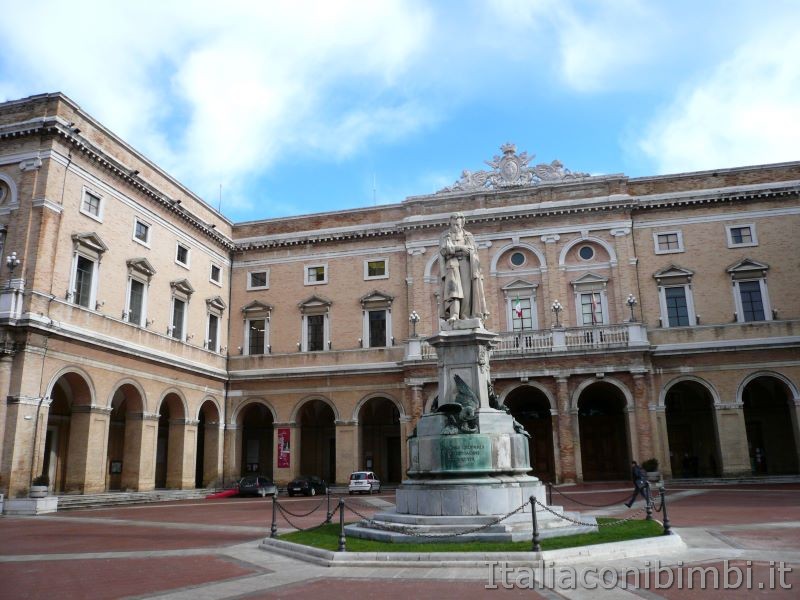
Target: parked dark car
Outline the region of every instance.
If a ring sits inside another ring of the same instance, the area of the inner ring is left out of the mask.
[[[326,494],[328,490],[328,486],[324,480],[316,476],[300,476],[291,481],[287,487],[288,495],[292,496],[301,494],[307,496],[313,496],[317,494]]]
[[[268,478],[261,476],[245,476],[239,481],[238,486],[240,496],[258,495],[263,497],[268,495],[277,496],[277,486]]]

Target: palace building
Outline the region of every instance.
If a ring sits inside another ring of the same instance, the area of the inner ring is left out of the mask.
[[[572,172],[557,161],[537,165],[509,144],[482,171],[467,171],[450,188],[390,205],[233,224],[63,95],[54,92],[0,104],[0,493],[25,496],[35,475],[47,474],[53,494],[220,486],[249,473],[261,473],[283,483],[302,473],[344,483],[352,470],[371,469],[385,482],[401,482],[407,467],[406,439],[436,395],[437,356],[424,339],[439,329],[439,238],[453,213],[462,212],[478,246],[489,316],[485,327],[501,335],[490,357],[495,394],[530,432],[533,473],[548,482],[627,479],[630,461],[657,458],[663,474],[674,478],[791,474],[800,472],[800,304],[795,290],[800,273],[800,162],[637,178]]]

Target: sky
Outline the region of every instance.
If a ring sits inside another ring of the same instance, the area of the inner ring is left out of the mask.
[[[531,165],[561,160],[568,169],[596,174],[623,173],[632,177],[800,160],[800,0],[583,0],[399,0],[187,1],[29,0],[4,3],[0,25],[0,102],[58,90],[233,221],[238,222],[401,202],[409,196],[433,193],[457,180],[463,170],[480,171],[506,142],[534,156]]]

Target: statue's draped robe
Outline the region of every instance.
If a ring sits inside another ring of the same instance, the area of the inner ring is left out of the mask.
[[[473,235],[462,229],[460,236],[448,229],[442,236],[440,242],[440,272],[442,280],[442,299],[440,307],[440,318],[447,320],[454,316],[459,319],[478,318],[483,319],[488,314],[484,293],[482,275],[477,249]],[[460,299],[460,310],[458,315],[450,314],[452,299]],[[464,250],[460,258],[456,256],[456,247],[460,247]]]

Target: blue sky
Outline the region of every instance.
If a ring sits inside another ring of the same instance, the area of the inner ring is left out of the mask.
[[[235,222],[398,202],[408,196],[431,193],[456,181],[463,169],[480,170],[506,141],[535,156],[533,164],[560,159],[570,170],[638,176],[800,159],[800,1],[662,1],[612,0],[374,1],[213,2],[209,0],[118,3],[99,0],[32,0],[4,5],[0,28],[0,101],[60,90],[215,207],[222,185],[222,212]]]

